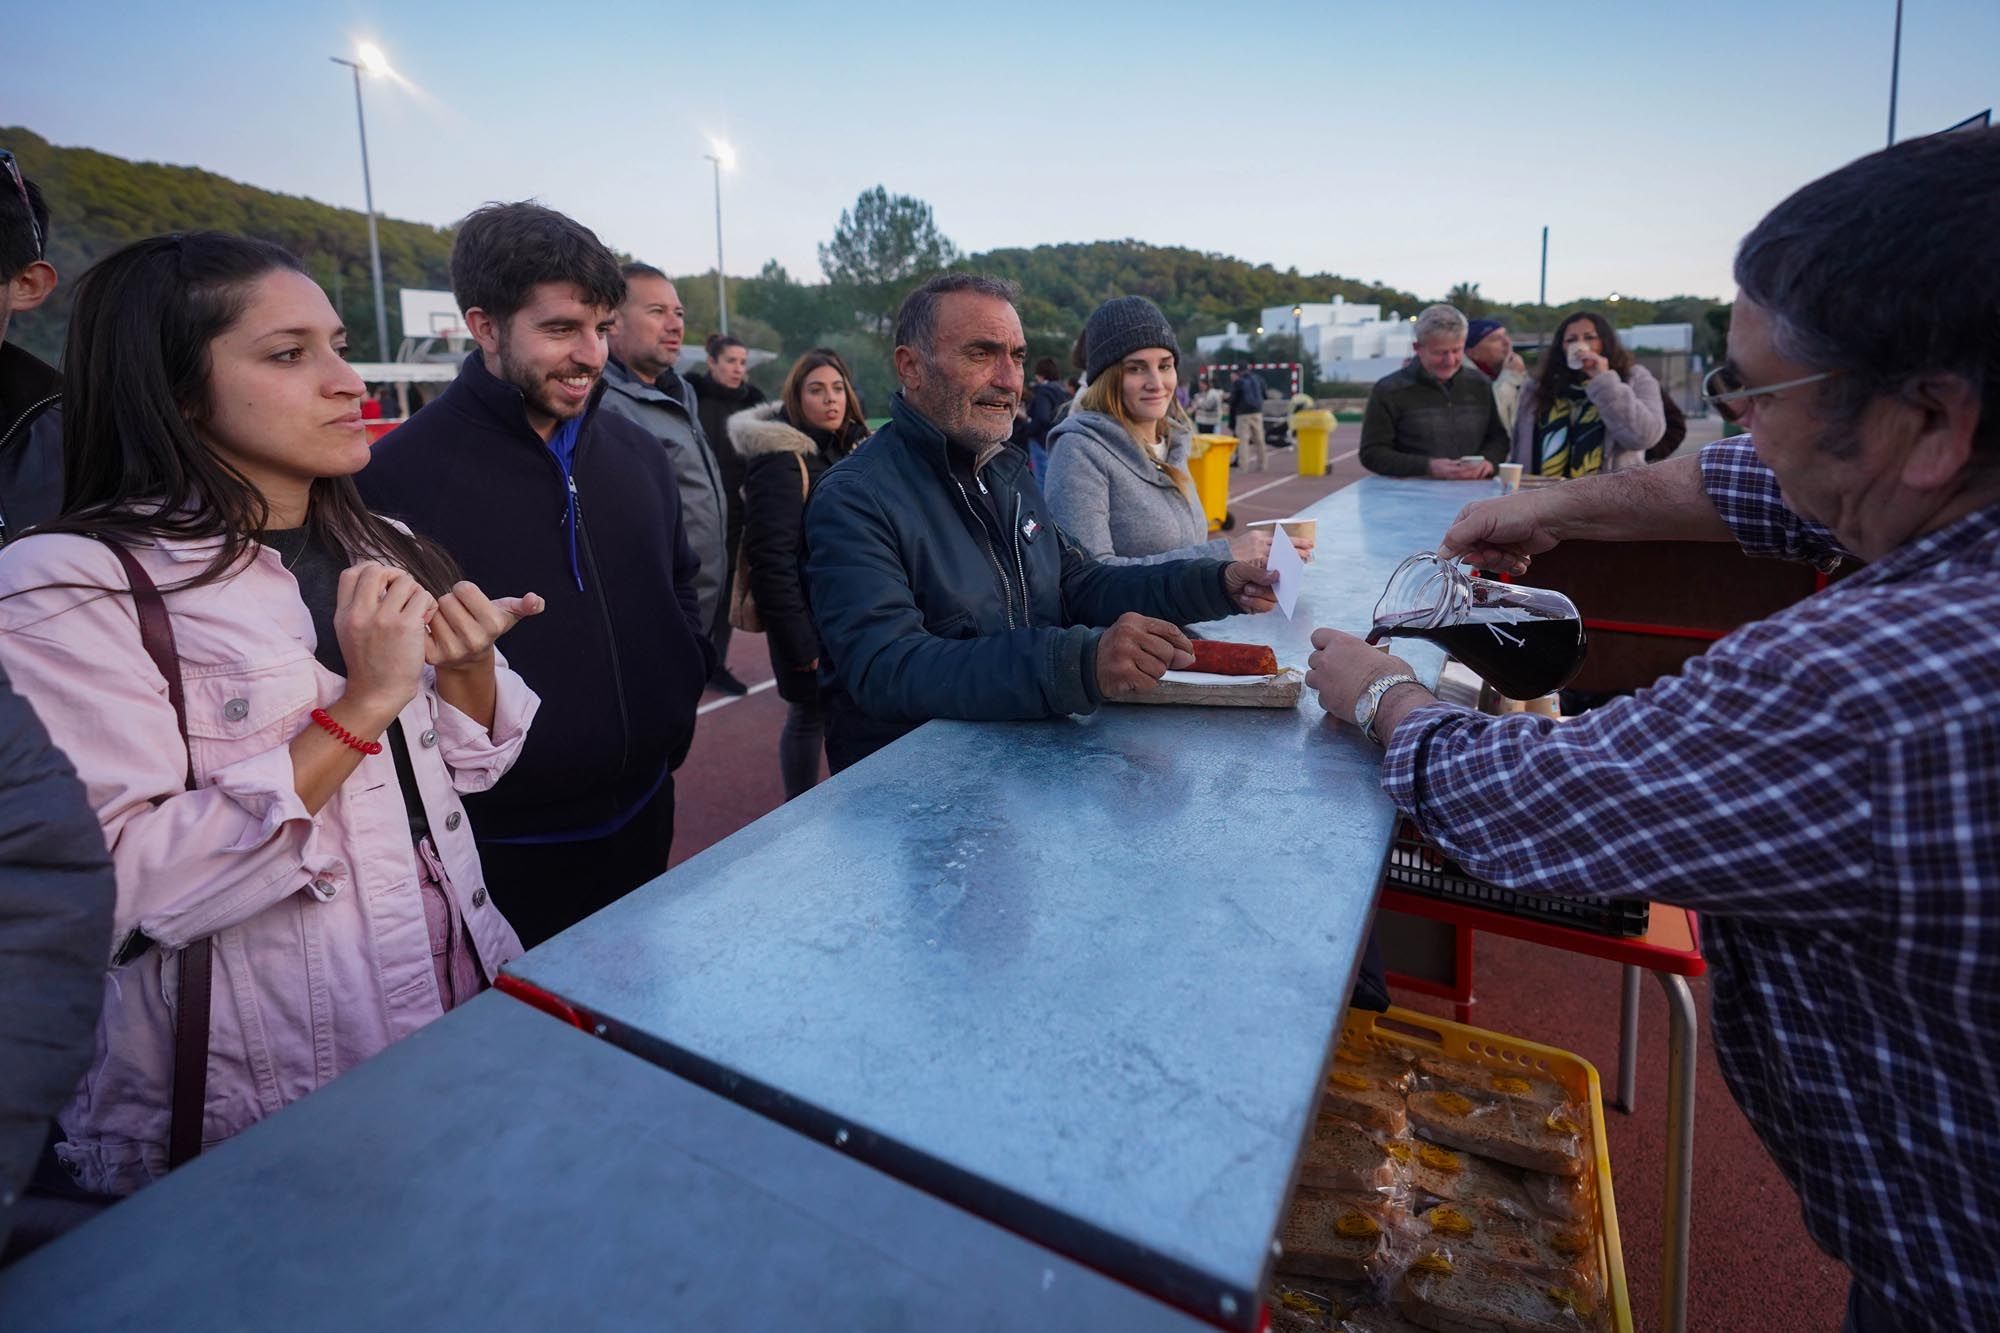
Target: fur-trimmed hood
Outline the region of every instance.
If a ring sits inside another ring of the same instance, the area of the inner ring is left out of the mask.
[[[726,424],[730,442],[745,460],[760,455],[786,452],[809,456],[818,450],[811,437],[782,419],[782,402],[770,402],[730,416]]]

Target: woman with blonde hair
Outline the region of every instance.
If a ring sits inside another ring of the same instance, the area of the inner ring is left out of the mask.
[[[1197,557],[1264,562],[1271,540],[1268,529],[1248,529],[1228,538],[1209,539],[1205,513],[1187,467],[1193,423],[1175,400],[1179,351],[1173,330],[1157,306],[1136,295],[1105,301],[1088,319],[1084,339],[1089,380],[1074,409],[1049,435],[1049,471],[1044,492],[1058,523],[1087,553],[1107,564],[1151,564]]]
[[[780,769],[787,800],[814,786],[819,779],[823,734],[817,675],[819,644],[800,579],[798,564],[806,496],[821,475],[866,439],[869,431],[844,360],[830,349],[817,348],[800,357],[788,373],[779,400],[728,418],[731,443],[746,465],[742,496],[744,527],[739,574],[766,635],[776,687],[790,707],[780,737]]]

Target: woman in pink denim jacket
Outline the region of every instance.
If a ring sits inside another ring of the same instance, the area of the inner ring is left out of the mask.
[[[82,280],[66,349],[65,513],[0,553],[0,662],[79,771],[113,854],[119,887],[105,1002],[90,1070],[60,1120],[66,1141],[57,1150],[84,1188],[122,1195],[166,1171],[180,949],[210,937],[214,965],[202,1142],[214,1144],[315,1089],[480,989],[521,946],[488,897],[457,793],[488,789],[516,758],[539,701],[494,653],[493,639],[540,604],[533,595],[492,600],[454,576],[437,549],[364,511],[350,478],[369,458],[358,405],[365,387],[344,361],[344,331],[323,293],[282,249],[209,232],[138,242],[106,260]],[[185,747],[162,674],[143,647],[128,578],[104,539],[117,539],[161,588],[178,650],[188,729]]]

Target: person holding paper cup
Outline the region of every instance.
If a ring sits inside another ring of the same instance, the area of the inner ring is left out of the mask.
[[[1197,557],[1264,563],[1274,536],[1270,528],[1248,528],[1229,537],[1209,539],[1206,515],[1187,466],[1192,422],[1175,400],[1179,350],[1173,329],[1161,311],[1146,298],[1134,296],[1107,300],[1093,312],[1084,328],[1088,382],[1073,412],[1051,431],[1044,493],[1059,526],[1093,558],[1107,565],[1157,564]]]
[[[1259,520],[1247,525],[1253,529],[1270,529],[1274,534],[1281,532],[1290,539],[1291,544],[1303,562],[1311,562],[1316,544],[1317,518],[1293,518],[1289,519]]]
[[[1479,370],[1466,364],[1467,318],[1450,305],[1433,305],[1415,317],[1414,362],[1378,381],[1371,390],[1363,420],[1359,460],[1370,472],[1393,477],[1426,477],[1443,480],[1478,480],[1493,477],[1495,466],[1508,457],[1508,435],[1496,412],[1493,386]]]
[[[1580,311],[1564,319],[1544,354],[1536,383],[1522,395],[1513,425],[1511,462],[1522,464],[1528,475],[1566,478],[1644,466],[1646,450],[1658,443],[1667,428],[1659,382],[1622,345],[1608,319],[1594,311]]]

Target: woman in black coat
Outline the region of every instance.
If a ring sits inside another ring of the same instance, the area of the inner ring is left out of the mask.
[[[767,637],[776,687],[789,706],[778,755],[787,800],[817,784],[824,736],[817,677],[819,642],[808,609],[799,568],[805,498],[822,473],[861,444],[869,432],[844,361],[830,350],[817,349],[802,356],[789,371],[779,401],[728,418],[730,440],[744,464],[742,562],[750,593]]]

